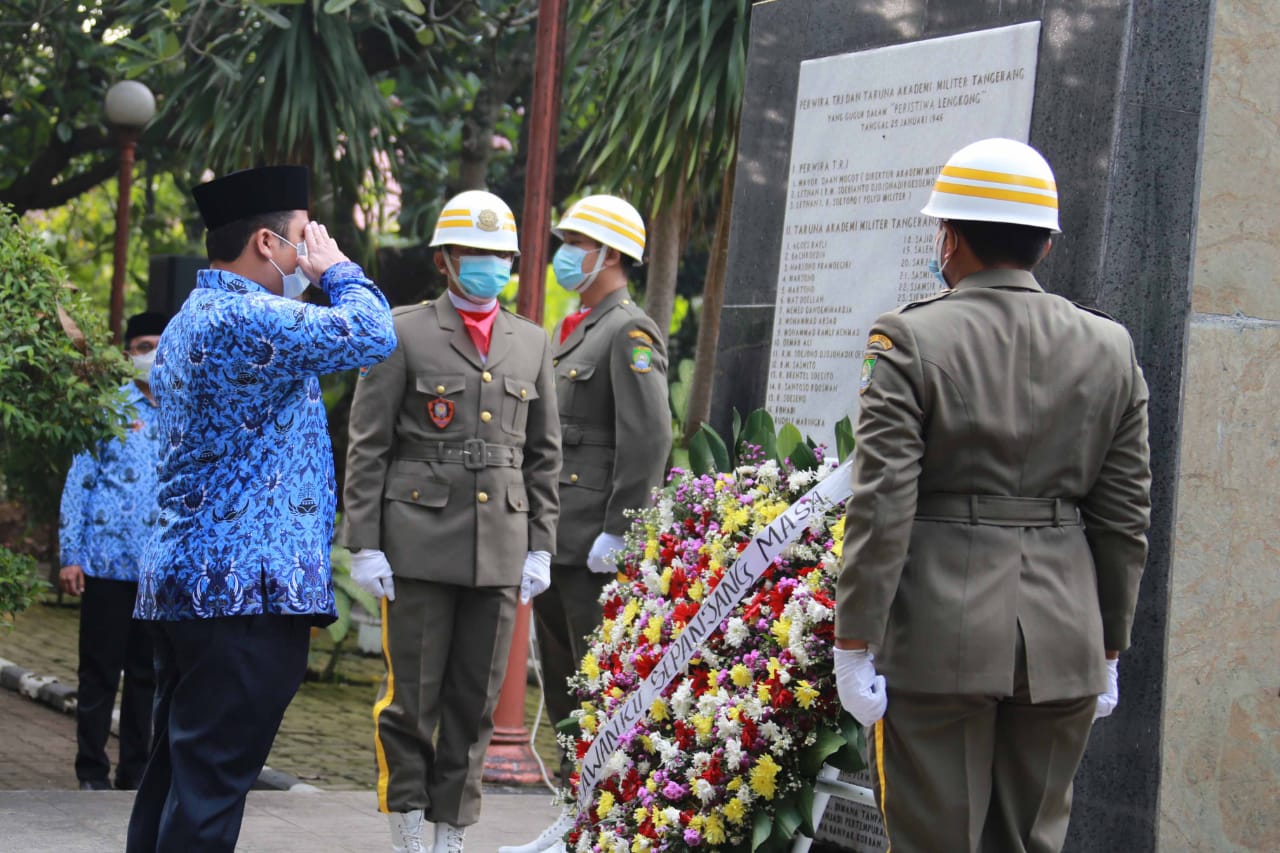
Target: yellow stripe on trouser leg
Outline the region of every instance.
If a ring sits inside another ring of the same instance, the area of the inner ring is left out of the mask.
[[[879,803],[886,836],[889,840],[889,847],[885,853],[890,853],[893,844],[889,832],[886,807],[887,797],[886,777],[884,767],[884,722],[883,718],[873,724],[873,732],[875,747],[876,768],[880,793]]]
[[[389,771],[384,748],[381,740],[379,724],[381,714],[394,700],[394,675],[389,647],[388,602],[384,596],[381,600],[381,643],[387,670],[385,690],[384,696],[375,703],[373,709],[373,716],[375,727],[375,750],[378,773],[377,784],[377,793],[380,812],[390,813],[387,793],[389,781]]]

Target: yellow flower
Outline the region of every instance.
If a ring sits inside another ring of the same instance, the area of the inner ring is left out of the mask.
[[[669,594],[670,587],[670,583],[673,573],[673,571],[669,566],[662,571],[660,578],[660,592],[665,596]]]
[[[666,703],[662,698],[656,698],[653,703],[650,710],[650,716],[653,721],[660,722],[667,720],[669,715]]]
[[[640,609],[639,602],[634,597],[628,601],[620,620],[624,626],[629,626],[638,614]]]
[[[773,799],[776,789],[776,776],[781,768],[770,755],[764,754],[750,771],[750,784],[753,791],[767,799]]]
[[[657,788],[657,780],[651,776],[646,782],[645,788],[651,792],[656,792]],[[655,809],[655,823],[656,821],[660,810]]]
[[[839,560],[842,556],[843,543],[845,535],[845,523],[846,519],[842,516],[836,524],[832,528],[831,533],[834,541],[832,549],[832,554]]]
[[[656,645],[660,642],[663,623],[661,616],[654,615],[650,617],[646,628],[644,629],[643,634],[651,644]]]
[[[619,699],[623,696],[623,692],[620,687],[615,686],[610,689],[610,696],[615,699]]]
[[[819,697],[820,693],[806,680],[801,680],[796,684],[795,694],[798,704],[803,708],[808,709],[814,700]]]
[[[722,513],[723,517],[721,529],[726,535],[732,535],[749,523],[750,519],[750,510],[738,504],[727,509]],[[736,504],[736,500],[732,502]]]
[[[644,559],[648,561],[656,561],[660,554],[659,542],[650,529],[650,538],[647,539],[645,547]]]
[[[646,735],[641,735],[640,740],[641,744],[647,753],[651,754],[655,751],[650,737]]]
[[[648,813],[648,809],[642,806],[642,807],[636,809],[633,813],[633,821],[638,826],[644,822]]]
[[[701,830],[704,822],[704,816],[700,814],[695,814],[690,818],[689,823],[690,828],[697,830]]]
[[[735,705],[728,709],[727,715],[729,719],[736,722],[741,718],[741,708]]]
[[[703,834],[706,840],[713,845],[723,844],[726,839],[726,835],[723,823],[718,815],[712,814],[705,819]]]
[[[735,797],[725,804],[722,810],[726,818],[734,825],[741,825],[745,815],[745,807],[741,800]]]
[[[606,817],[614,805],[614,797],[612,793],[606,790],[601,793],[597,804],[596,813],[598,818],[603,819]]]
[[[655,828],[660,829],[668,825],[668,820],[664,810],[655,806],[653,813],[653,821]]]
[[[787,646],[789,641],[789,636],[791,628],[791,619],[787,617],[782,617],[774,622],[771,629],[771,633],[780,645]]]
[[[588,678],[594,680],[600,676],[600,668],[597,660],[593,653],[589,653],[582,659],[581,668]]]
[[[726,789],[729,791],[736,791],[741,787],[742,783],[741,777],[735,777],[726,784]]]
[[[694,582],[689,588],[687,593],[690,599],[694,601],[701,601],[704,595],[704,589],[701,580],[699,580]]]
[[[763,703],[768,704],[771,700],[771,696],[768,684],[762,683],[757,688],[757,698]]]
[[[767,663],[767,670],[769,677],[775,677],[782,669],[782,665],[779,659],[776,657],[771,657]]]
[[[651,847],[651,840],[642,835],[636,837],[633,841],[630,849],[632,853],[646,853]]]
[[[709,737],[713,724],[713,719],[705,715],[694,715],[690,721],[701,738]]]
[[[740,663],[734,665],[730,671],[730,677],[733,684],[740,688],[748,686],[753,680],[750,670],[744,665]],[[731,710],[737,710],[736,706]]]
[[[756,521],[759,525],[763,526],[772,522],[788,508],[788,504],[776,501],[767,501],[754,503]]]
[[[596,717],[592,714],[585,714],[580,719],[579,723],[582,730],[588,733],[594,733],[596,729],[597,723]]]

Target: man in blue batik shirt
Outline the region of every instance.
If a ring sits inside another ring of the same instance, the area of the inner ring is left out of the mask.
[[[80,596],[76,774],[82,790],[109,790],[110,763],[106,749],[117,688],[121,694],[119,757],[114,778],[117,789],[136,789],[149,753],[154,675],[149,625],[132,619],[141,550],[157,521],[156,468],[160,451],[159,413],[149,386],[149,372],[166,318],[157,313],[143,313],[128,318],[123,343],[138,376],[122,388],[126,431],[121,438],[106,439],[75,457],[63,490],[60,517],[60,588],[66,593]]]
[[[152,375],[163,438],[159,488],[160,518],[142,560],[135,617],[155,622],[157,682],[155,747],[135,799],[126,848],[131,853],[233,851],[238,836],[247,793],[263,766],[285,710],[304,677],[311,626],[329,624],[336,616],[328,557],[336,505],[333,457],[318,375],[378,363],[394,350],[396,342],[388,301],[318,223],[308,221],[308,172],[302,167],[277,166],[239,171],[192,190],[205,225],[210,268],[199,272],[196,288],[165,331]],[[312,283],[325,291],[331,307],[304,304],[296,299]]]

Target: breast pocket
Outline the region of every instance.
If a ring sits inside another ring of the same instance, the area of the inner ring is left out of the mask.
[[[505,377],[504,382],[503,415],[503,427],[505,431],[514,435],[523,436],[526,429],[530,402],[539,398],[533,381],[516,377]]]
[[[561,364],[557,371],[557,402],[561,415],[573,417],[581,417],[583,413],[578,410],[587,408],[587,392],[585,384],[594,376],[597,367],[593,364]]]

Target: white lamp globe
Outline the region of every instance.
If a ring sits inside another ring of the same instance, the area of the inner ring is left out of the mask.
[[[107,119],[113,126],[127,128],[140,128],[146,125],[155,114],[155,99],[148,87],[138,81],[126,80],[114,84],[107,90],[104,107]]]

